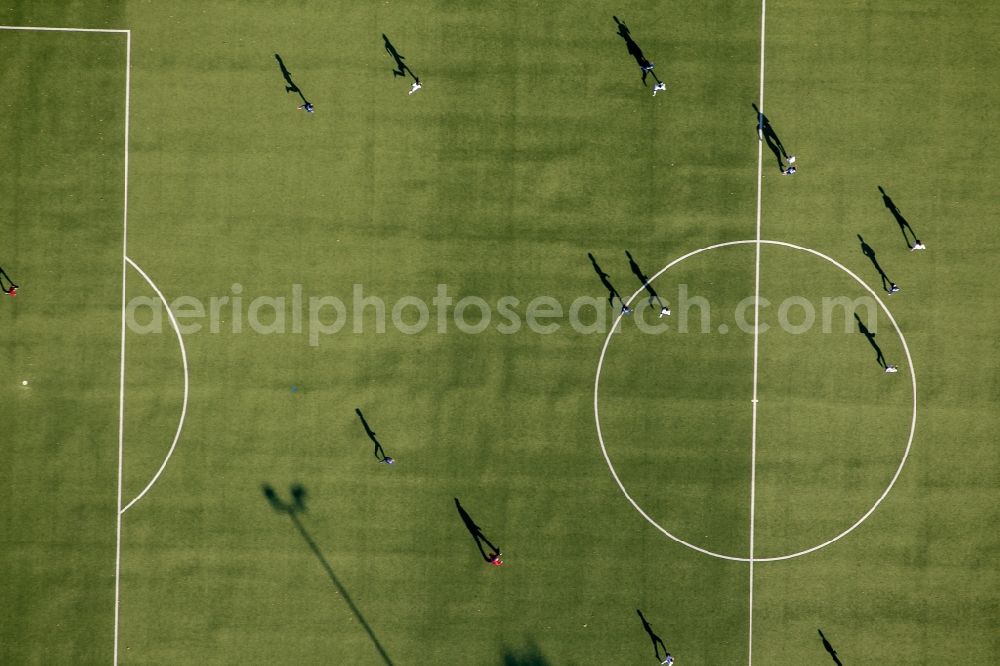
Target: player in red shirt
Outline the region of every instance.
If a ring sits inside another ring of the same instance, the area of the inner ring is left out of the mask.
[[[13,297],[16,296],[16,292],[18,285],[14,283],[2,268],[0,268],[0,290]],[[3,284],[4,278],[9,283],[10,287],[4,287]]]

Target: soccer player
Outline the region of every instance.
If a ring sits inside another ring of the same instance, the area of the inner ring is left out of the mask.
[[[667,306],[663,306],[660,311],[659,316],[660,319],[664,316],[669,316],[671,313],[670,308]]]
[[[887,373],[896,373],[898,372],[898,368],[897,366],[892,364],[888,364],[885,368],[884,372]]]
[[[913,245],[910,249],[913,251],[918,250],[922,250],[926,249],[926,246],[918,239],[916,239]]]
[[[314,107],[310,102],[306,102],[296,108],[304,110],[308,113],[314,113]]]
[[[794,175],[797,171],[796,167],[792,165],[789,165],[789,166],[781,171],[782,175]]]
[[[503,562],[501,558],[501,553],[498,551],[491,554],[488,559],[488,562],[493,565],[498,567],[503,565]]]
[[[666,91],[666,86],[664,82],[660,81],[654,86],[652,94],[653,94],[654,98],[658,92]]]
[[[410,89],[407,95],[411,95],[413,94],[422,88],[422,84],[420,83],[419,79],[415,79],[414,83],[412,84]]]
[[[889,290],[888,289],[889,294],[896,293],[900,291],[900,287],[895,283],[890,281],[890,285]]]
[[[390,465],[394,464],[395,462],[393,458],[388,456],[384,456],[377,462],[384,463]]]

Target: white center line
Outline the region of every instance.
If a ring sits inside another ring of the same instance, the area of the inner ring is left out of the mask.
[[[750,518],[749,537],[749,594],[748,617],[748,665],[752,666],[753,628],[754,561],[755,555],[755,517],[757,429],[758,395],[759,327],[761,229],[762,166],[763,160],[763,142],[759,136],[758,147],[756,217],[755,270],[753,361],[752,429],[751,444]],[[764,65],[765,43],[765,22],[766,0],[762,0],[761,9],[760,46],[759,114],[764,114]]]

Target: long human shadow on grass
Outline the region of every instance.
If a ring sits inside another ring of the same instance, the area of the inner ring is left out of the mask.
[[[629,251],[626,250],[625,253],[629,260],[630,269],[639,280],[647,292],[648,296],[648,301],[651,307],[655,303],[659,304],[661,314],[669,314],[669,309],[664,303],[652,285],[649,278],[643,272]]]
[[[656,659],[662,664],[668,663],[672,663],[673,659],[661,637],[656,634],[644,616],[640,609],[636,609],[638,615],[642,621],[643,627],[653,644]],[[660,655],[661,648],[664,654],[661,659]]]
[[[787,160],[789,157],[779,137],[765,114],[759,110],[755,103],[751,104],[756,113],[758,122],[757,129],[759,137],[764,140],[776,158],[779,169],[785,171],[785,166],[783,162],[783,158]]]
[[[500,549],[489,540],[484,534],[480,528],[462,506],[459,500],[455,497],[455,504],[464,524],[474,539],[479,550],[484,560],[489,563],[494,563],[501,554]],[[488,555],[482,544],[484,543],[491,549]]]
[[[831,644],[827,639],[823,633],[822,630],[818,630],[819,635],[821,638],[824,649],[829,653],[833,661],[839,666],[843,666],[838,656],[836,651]]]
[[[404,63],[405,57],[398,52],[387,36],[383,33],[382,35],[385,49],[395,62],[396,67],[393,71],[393,77],[404,77],[408,72],[415,82],[419,83],[419,79],[410,67]]]
[[[880,276],[883,288],[888,293],[894,293],[899,291],[899,287],[895,283],[891,281],[886,273],[878,261],[874,250],[864,239],[859,233],[857,236],[860,242],[862,253],[869,259]]]
[[[857,322],[859,330],[866,338],[876,353],[878,364],[884,369],[888,367],[882,350],[875,340],[876,334],[870,331],[861,320],[856,312],[854,316]]]
[[[276,53],[274,54],[282,74],[286,82],[286,92],[294,92],[299,95],[303,102],[303,106],[312,107],[311,103],[306,98],[302,92],[295,83],[290,72],[286,67],[280,55]]]
[[[379,462],[393,464],[394,460],[385,454],[384,450],[375,433],[368,423],[360,408],[356,408],[355,412],[359,418],[367,435],[374,444],[374,455]]]
[[[884,190],[882,186],[878,186],[878,189],[882,195],[884,205],[890,212],[893,216],[903,236],[908,249],[918,249],[914,246],[920,245],[920,241],[909,223],[901,213],[893,201]],[[913,238],[913,243],[911,244],[907,231]]]
[[[610,281],[610,275],[604,272],[598,264],[592,253],[588,253],[588,257],[592,263],[594,269],[603,285],[608,291],[608,299],[610,307],[614,307],[614,299],[617,298],[621,304],[623,311],[627,307],[620,294]]]
[[[653,71],[654,65],[646,58],[641,49],[632,37],[629,28],[616,16],[612,16],[618,27],[618,33],[625,42],[628,54],[634,58],[641,71],[643,85],[647,85],[646,80],[648,75],[652,75],[657,84],[662,84],[662,82]]]
[[[282,500],[272,486],[268,484],[262,484],[262,491],[270,506],[280,513],[288,515],[294,525],[320,563],[333,585],[364,629],[387,666],[393,666],[393,663],[362,613],[354,603],[347,590],[337,577],[332,567],[299,518],[299,514],[306,512],[305,501],[307,494],[305,488],[298,484],[293,485],[290,490],[292,499],[290,503]]]

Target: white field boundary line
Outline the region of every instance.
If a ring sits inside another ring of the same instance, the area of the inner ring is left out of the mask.
[[[51,27],[29,26],[0,26],[0,30],[19,31],[38,31],[61,32],[99,33],[118,34],[130,34],[130,30],[126,29],[112,29],[80,28]]]
[[[183,393],[182,406],[178,424],[172,443],[159,469],[141,492],[136,495],[127,505],[119,510],[122,514],[142,498],[152,487],[162,474],[175,450],[181,435],[185,420],[189,397],[189,366],[183,338],[174,314],[170,308],[168,302],[162,292],[143,269],[138,266],[131,258],[126,257],[126,262],[136,270],[146,281],[164,304],[167,314],[178,340],[183,368]]]
[[[762,137],[758,137],[757,191],[756,196],[755,278],[754,307],[753,368],[750,498],[749,535],[748,634],[748,666],[752,665],[754,589],[755,530],[757,428],[758,408],[759,330],[761,234],[762,222],[762,172],[763,142]],[[765,21],[766,0],[761,0],[759,103],[760,114],[764,114]]]
[[[767,557],[755,557],[753,562],[774,562],[788,560],[809,554],[835,543],[855,530],[872,515],[889,494],[901,474],[912,448],[917,418],[917,381],[911,353],[905,338],[897,322],[881,297],[859,276],[841,263],[817,250],[783,241],[746,239],[719,243],[691,251],[673,260],[651,277],[647,284],[652,283],[671,268],[685,260],[702,253],[726,247],[756,244],[784,247],[809,253],[830,263],[844,271],[872,296],[888,319],[900,340],[909,370],[912,388],[912,412],[908,440],[900,461],[886,488],[870,508],[849,527],[839,534],[821,543],[803,550],[783,555]],[[605,340],[598,360],[594,384],[594,413],[596,430],[601,451],[613,478],[627,500],[644,519],[664,535],[677,543],[708,556],[735,562],[750,562],[749,558],[720,553],[700,547],[669,532],[648,515],[628,492],[615,469],[603,437],[599,412],[599,392],[600,380],[607,352],[614,333],[619,332],[623,314],[618,314]],[[630,305],[646,288],[641,286],[625,302]]]

